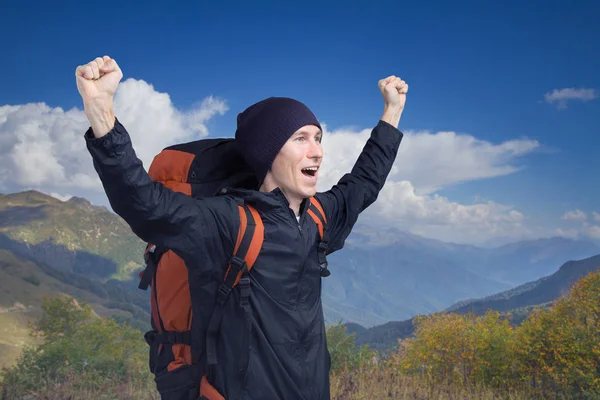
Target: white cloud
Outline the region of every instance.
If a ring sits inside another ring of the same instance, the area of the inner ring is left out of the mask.
[[[561,218],[561,219],[571,221],[576,221],[581,222],[587,220],[587,214],[578,209],[575,210],[572,210],[565,213]]]
[[[551,104],[555,103],[559,109],[563,109],[567,108],[567,102],[575,100],[585,102],[593,100],[598,98],[598,93],[595,89],[581,88],[564,88],[562,89],[555,89],[551,92],[546,93],[544,97],[546,102]]]
[[[445,197],[436,194],[426,195],[418,195],[410,182],[406,181],[388,182],[380,194],[376,204],[366,214],[374,217],[369,220],[379,225],[399,228],[408,230],[412,233],[441,240],[462,243],[481,243],[496,237],[522,237],[530,233],[523,224],[524,215],[511,207],[490,201],[466,205],[451,201]],[[365,221],[370,217],[366,217],[361,220]]]
[[[576,239],[580,238],[581,233],[579,230],[571,228],[572,229],[567,229],[557,228],[555,231],[556,236],[564,237],[570,239]]]
[[[74,196],[70,195],[71,194],[64,195],[54,192],[51,193],[49,193],[49,195],[55,198],[64,202],[68,200]]]
[[[116,115],[125,126],[130,134],[137,155],[143,162],[147,169],[155,155],[164,148],[172,144],[192,140],[196,140],[208,135],[208,131],[205,125],[207,121],[217,114],[222,115],[229,109],[223,101],[209,97],[188,111],[177,110],[173,105],[168,94],[156,92],[152,85],[140,80],[128,79],[120,84],[114,102]]]
[[[583,228],[583,230],[584,234],[590,238],[595,239],[600,239],[600,226],[596,225],[590,225],[592,226],[587,226]]]
[[[498,144],[494,144],[477,139],[469,135],[462,135],[452,132],[441,132],[434,134],[426,132],[406,132],[397,157],[387,182],[375,203],[360,220],[360,224],[369,225],[361,228],[367,231],[369,226],[385,227],[448,241],[471,243],[482,242],[497,237],[519,237],[532,234],[524,225],[524,215],[513,208],[490,201],[480,201],[476,204],[463,205],[436,194],[439,189],[463,182],[512,174],[522,168],[513,164],[517,159],[539,148],[538,141],[525,139],[511,140]],[[335,184],[344,173],[349,172],[369,137],[371,128],[356,133],[346,129],[328,132],[325,124],[324,149],[325,156],[320,174],[319,190],[325,190]],[[386,238],[380,238],[387,241],[391,234],[387,231]]]
[[[68,190],[75,195],[98,201],[104,200],[103,190],[82,137],[89,125],[82,110],[77,108],[66,111],[59,107],[53,108],[43,103],[31,103],[23,105],[0,106],[0,191],[7,192],[28,189],[35,189],[49,193],[63,193]],[[156,154],[166,146],[179,142],[200,139],[208,134],[205,123],[217,114],[223,115],[228,109],[223,101],[210,97],[187,111],[176,110],[167,94],[158,92],[151,85],[141,80],[129,79],[120,84],[115,99],[115,112],[120,121],[126,126],[131,136],[137,154],[147,169]]]
[[[33,103],[20,106],[0,106],[0,136],[2,140],[0,147],[0,174],[3,186],[17,186],[29,188],[55,188],[78,187],[86,190],[96,188],[98,184],[93,178],[94,171],[89,160],[89,153],[86,157],[82,135],[86,127],[83,112],[76,110],[64,111],[60,108],[51,108],[41,103]]]
[[[566,212],[560,219],[571,222],[576,222],[579,224],[575,227],[571,226],[567,229],[557,229],[556,231],[559,235],[571,238],[588,239],[600,239],[600,226],[594,224],[589,222],[587,214],[579,209]],[[591,221],[600,222],[600,214],[594,211],[591,214]]]
[[[388,178],[396,182],[403,180],[410,181],[418,194],[431,194],[441,188],[468,181],[497,177],[514,173],[523,168],[514,164],[517,159],[539,148],[541,144],[534,140],[522,139],[510,140],[497,144],[477,139],[470,135],[447,132],[439,132],[434,134],[427,132],[405,132],[394,166]],[[325,125],[324,148],[325,156],[320,177],[324,188],[332,186],[345,172],[349,172],[369,137],[371,129],[365,129],[357,133],[346,130],[338,130],[328,133]]]

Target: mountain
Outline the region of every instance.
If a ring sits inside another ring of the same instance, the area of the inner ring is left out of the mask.
[[[600,248],[594,242],[553,237],[507,244],[491,250],[478,260],[479,264],[470,264],[470,269],[485,274],[493,279],[513,286],[522,284],[556,272],[556,266],[568,261],[585,258],[600,253]]]
[[[118,216],[104,207],[94,206],[84,199],[75,197],[65,202],[36,191],[28,191],[20,193],[0,195],[0,248],[4,248],[48,264],[61,271],[82,273],[105,280],[111,278],[128,279],[133,271],[140,268],[143,263],[142,253],[144,246],[143,242],[132,233],[128,225]]]
[[[89,303],[98,315],[109,315],[120,321],[124,321],[142,330],[149,329],[149,293],[140,291],[131,276],[142,266],[143,242],[136,237],[122,219],[106,208],[92,205],[86,199],[74,197],[65,202],[36,191],[0,195],[0,319],[3,334],[0,340],[0,365],[8,365],[16,358],[22,346],[31,342],[26,324],[41,314],[41,303],[44,296],[70,295],[82,302]]]
[[[600,254],[582,260],[566,262],[553,274],[519,286],[512,289],[479,299],[462,302],[453,305],[444,310],[445,312],[470,313],[477,315],[482,315],[489,310],[494,310],[510,314],[513,323],[520,323],[534,307],[546,307],[562,295],[566,294],[571,286],[579,279],[589,273],[600,269]],[[362,326],[355,324],[347,324],[348,332],[356,334],[356,343],[360,345],[368,344],[377,349],[386,349],[395,345],[398,338],[405,338],[410,336],[414,333],[413,318],[407,320],[392,322],[366,329]]]
[[[580,278],[593,271],[600,270],[600,254],[583,260],[575,261],[570,261],[562,265],[557,272],[549,276],[519,286],[513,289],[480,299],[462,302],[449,307],[446,311],[450,312],[467,313],[472,312],[478,314],[485,313],[486,310],[507,311],[525,307],[539,305],[548,303],[567,293],[570,287]]]
[[[323,281],[323,302],[328,322],[336,322],[342,320],[368,326],[384,323],[388,321],[409,318],[417,314],[426,314],[440,310],[461,299],[484,296],[507,288],[503,284],[466,269],[451,253],[432,250],[426,241],[420,242],[418,237],[412,237],[413,241],[408,245],[401,243],[378,248],[363,248],[348,246],[338,253],[329,256],[331,275]]]
[[[516,243],[491,249],[443,242],[407,233],[394,233],[392,242],[384,246],[364,245],[368,238],[362,237],[359,226],[343,250],[328,256],[332,275],[323,280],[323,306],[327,323],[352,322],[368,327],[442,310],[457,302],[490,295],[555,272],[557,266],[571,259],[579,259],[600,253],[600,248],[592,243],[556,238]],[[142,251],[144,244],[121,218],[105,207],[92,205],[86,199],[74,197],[65,202],[36,191],[0,195],[0,249],[6,249],[21,257],[50,267],[65,274],[78,274],[77,282],[84,282],[80,276],[87,277],[89,289],[102,296],[115,287],[119,287],[137,304],[143,306],[144,297],[140,295],[135,283],[136,273],[142,266]],[[97,286],[98,281],[109,285]]]
[[[390,321],[406,320],[416,315],[440,311],[459,301],[482,297],[508,289],[556,272],[558,266],[570,260],[582,259],[600,253],[600,247],[591,242],[559,238],[540,239],[515,243],[494,248],[481,248],[473,246],[449,243],[424,238],[408,233],[400,233],[392,243],[382,246],[359,246],[361,236],[353,234],[353,240],[341,251],[329,256],[331,276],[323,280],[323,301],[327,322],[334,323],[340,321],[357,323],[367,328]]]

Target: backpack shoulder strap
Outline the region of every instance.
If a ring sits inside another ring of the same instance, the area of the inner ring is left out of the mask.
[[[323,239],[325,232],[325,228],[327,221],[327,219],[322,207],[318,200],[314,197],[310,197],[310,203],[309,207],[307,211],[318,227],[321,239]]]
[[[244,310],[245,316],[245,326],[246,334],[241,337],[246,343],[241,347],[246,349],[249,338],[249,331],[251,327],[251,319],[252,315],[249,303],[250,287],[250,279],[248,275],[254,264],[261,250],[264,238],[264,227],[261,217],[255,208],[247,204],[239,204],[238,208],[240,220],[240,225],[234,250],[223,280],[219,286],[216,304],[208,326],[206,338],[206,347],[209,381],[213,379],[214,367],[217,363],[216,344],[217,335],[224,312],[224,306],[233,288],[239,285],[240,293],[240,304]],[[247,357],[240,357],[239,363],[247,362]]]
[[[240,281],[242,275],[245,271],[249,272],[252,268],[261,250],[264,238],[264,228],[261,217],[255,208],[246,204],[239,204],[238,208],[240,220],[240,228],[239,228],[236,242],[231,260],[224,277],[224,283],[230,288],[235,287]]]
[[[320,239],[318,246],[318,254],[322,277],[328,277],[331,273],[328,267],[328,263],[326,257],[329,239],[327,224],[327,218],[321,204],[315,197],[311,197],[309,208],[306,210],[313,220],[317,225],[319,231]]]

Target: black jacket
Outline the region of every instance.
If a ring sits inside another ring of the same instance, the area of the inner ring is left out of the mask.
[[[221,326],[218,348],[219,361],[215,384],[230,399],[329,399],[330,356],[327,347],[321,297],[321,279],[316,247],[319,237],[317,226],[306,213],[307,200],[303,206],[299,223],[281,191],[277,189],[269,193],[246,190],[233,190],[222,195],[199,200],[170,190],[151,180],[134,151],[127,132],[117,119],[115,128],[102,138],[95,139],[89,129],[85,135],[87,146],[112,207],[142,240],[170,248],[185,261],[189,269],[192,302],[201,302],[208,296],[215,296],[207,284],[213,279],[220,281],[233,250],[239,225],[236,197],[255,207],[261,215],[264,225],[264,245],[250,274],[251,286],[252,329],[248,348],[241,349],[240,310],[235,308],[235,302],[230,301]],[[330,238],[328,253],[341,249],[360,213],[376,200],[396,157],[403,134],[388,123],[379,120],[350,174],[345,174],[331,190],[316,194],[325,211]]]

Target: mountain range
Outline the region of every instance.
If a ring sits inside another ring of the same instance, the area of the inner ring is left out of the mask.
[[[340,320],[368,327],[394,320],[404,320],[419,314],[427,314],[441,310],[457,302],[491,295],[554,273],[565,262],[586,258],[600,253],[600,247],[592,242],[557,237],[520,242],[492,248],[482,248],[427,239],[403,232],[394,243],[379,247],[368,247],[347,246],[341,251],[329,256],[332,275],[323,281],[323,298],[326,316],[333,322]]]
[[[506,291],[482,298],[456,303],[442,311],[463,314],[483,315],[489,310],[498,311],[507,315],[513,324],[519,324],[528,314],[531,310],[537,307],[546,307],[550,305],[558,298],[566,294],[573,284],[588,273],[600,270],[600,254],[586,259],[565,262],[555,273],[549,275]],[[347,324],[347,332],[355,334],[355,340],[358,345],[367,344],[373,348],[382,350],[390,348],[396,344],[398,338],[406,338],[412,335],[414,331],[414,317],[406,320],[390,322],[382,325],[369,328],[353,323]]]
[[[600,247],[592,242],[555,238],[519,242],[494,248],[486,248],[442,242],[407,233],[399,233],[393,242],[381,246],[361,245],[360,234],[353,234],[344,249],[328,256],[332,274],[323,280],[323,304],[327,323],[345,322],[356,332],[382,328],[381,324],[404,324],[416,315],[437,312],[456,304],[476,306],[476,302],[465,302],[499,293],[552,274],[564,263],[600,254]],[[64,202],[35,190],[18,193],[0,195],[0,248],[1,278],[0,314],[31,318],[39,308],[42,294],[70,294],[91,303],[99,314],[110,315],[144,329],[149,325],[149,295],[137,288],[137,273],[142,266],[144,243],[134,235],[122,219],[105,207],[93,205],[85,199],[76,197]]]

